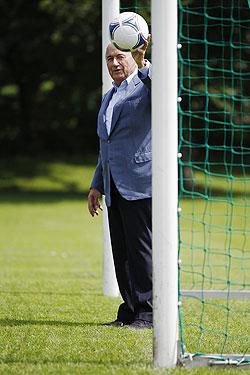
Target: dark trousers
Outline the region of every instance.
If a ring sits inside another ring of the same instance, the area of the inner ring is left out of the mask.
[[[151,198],[129,201],[122,197],[116,188],[111,177],[111,205],[108,209],[109,223],[112,248],[116,274],[117,279],[121,295],[124,301],[119,307],[118,312],[117,319],[124,321],[132,321],[136,319],[140,319],[152,321],[152,229]]]

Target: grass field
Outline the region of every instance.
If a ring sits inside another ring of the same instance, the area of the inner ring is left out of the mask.
[[[203,174],[199,171],[195,173],[196,183],[193,188],[180,203],[182,209],[180,213],[180,229],[181,289],[216,290],[250,290],[250,220],[249,175],[234,174],[232,179],[223,174]],[[249,300],[235,300],[229,299],[214,300],[206,298],[200,299],[184,300],[182,307],[186,350],[190,352],[221,353],[250,353],[250,327],[249,323],[250,305]],[[193,320],[190,305],[196,310]]]
[[[121,299],[104,297],[102,293],[101,269],[102,265],[102,226],[101,217],[92,219],[87,212],[86,195],[93,171],[93,165],[84,161],[79,162],[74,160],[63,162],[39,161],[23,159],[0,162],[1,171],[0,178],[0,295],[0,374],[91,374],[95,375],[166,374],[236,374],[240,370],[234,369],[201,368],[196,369],[152,370],[152,334],[150,330],[137,332],[124,328],[113,328],[101,326],[103,322],[114,319]],[[191,323],[200,317],[196,303],[185,301],[183,308],[189,325],[185,333],[189,347],[194,348],[194,336],[196,328]],[[241,335],[248,327],[246,314],[245,318],[234,323]],[[216,350],[216,342],[207,339],[206,347],[207,351]],[[211,307],[211,321],[218,321],[220,314]]]

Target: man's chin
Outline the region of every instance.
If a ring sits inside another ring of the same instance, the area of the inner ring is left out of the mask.
[[[112,79],[113,78],[115,82],[117,80],[121,82],[125,79],[126,79],[126,78],[123,72],[115,72],[114,71]]]

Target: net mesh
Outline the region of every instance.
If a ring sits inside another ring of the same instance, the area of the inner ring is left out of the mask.
[[[247,0],[179,0],[178,5],[179,16],[178,45],[179,75],[179,239],[179,279],[180,305],[179,309],[180,337],[183,352],[196,353],[247,353],[249,349],[250,326],[249,321],[250,304],[248,299],[231,299],[232,291],[248,292],[250,288],[250,221],[250,68],[250,9]],[[145,17],[150,25],[150,1],[132,1],[121,1],[121,11],[134,11]],[[198,296],[186,298],[181,295],[183,290],[200,290]],[[207,298],[206,290],[223,291],[226,298],[220,298],[220,291],[212,298]]]
[[[180,310],[180,329],[183,348],[185,343],[187,351],[211,353],[246,353],[249,348],[249,301],[231,299],[232,290],[248,290],[250,285],[250,228],[249,224],[250,206],[250,68],[249,60],[250,56],[250,11],[247,1],[229,0],[220,0],[186,1],[179,1],[179,150],[181,154],[179,160],[179,229],[180,289],[201,289],[201,295],[188,301],[183,298]],[[208,289],[225,291],[226,299],[220,299],[220,292],[216,299],[205,298]]]

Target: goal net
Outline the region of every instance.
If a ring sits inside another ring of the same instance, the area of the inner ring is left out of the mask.
[[[182,361],[191,360],[202,357],[211,364],[232,364],[241,365],[249,363],[250,329],[249,319],[250,309],[250,118],[250,9],[247,0],[178,0],[178,43],[179,95],[178,99],[179,113],[179,151],[178,155],[179,173],[179,322],[180,352]],[[120,1],[121,11],[134,11],[144,16],[150,24],[150,1]]]
[[[179,247],[180,335],[182,346],[182,353],[218,353],[225,359],[225,353],[241,353],[235,360],[239,363],[246,363],[244,356],[249,351],[250,339],[249,309],[250,283],[250,47],[250,10],[247,1],[241,0],[194,0],[179,0],[179,43],[178,48],[179,68]]]

